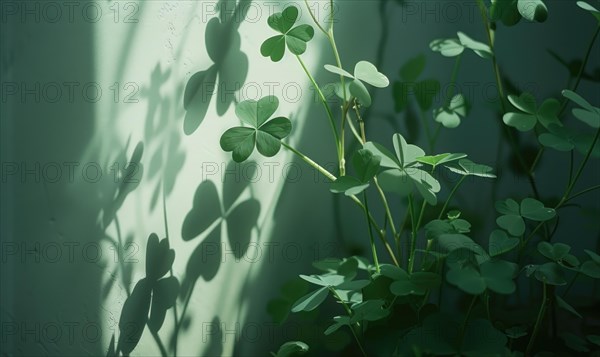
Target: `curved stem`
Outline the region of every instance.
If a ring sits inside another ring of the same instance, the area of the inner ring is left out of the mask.
[[[317,20],[308,3],[308,0],[305,0],[305,3],[309,13],[315,24],[326,36],[328,36],[328,32],[321,26],[318,20]]]
[[[459,345],[459,348],[462,344],[466,328],[473,308],[476,302],[478,295],[473,295],[473,297],[469,306],[463,322],[460,329],[459,336],[459,337],[457,341]]]
[[[335,121],[333,115],[325,97],[320,88],[302,60],[300,56],[296,55],[296,57],[304,71],[308,77],[317,92],[322,103],[326,111],[332,131],[334,138],[339,161],[341,161],[340,143],[339,136],[337,129],[335,125]]]
[[[167,351],[160,337],[157,332],[150,329],[148,322],[147,324],[148,328],[150,331],[157,345],[158,346],[162,357],[167,357],[168,355]]]
[[[331,287],[329,287],[329,289],[336,298],[343,306],[349,316],[352,317],[352,312],[348,305],[347,305],[339,295],[335,289]],[[361,343],[352,325],[348,325],[362,353],[365,357],[367,356]],[[355,326],[360,327],[359,323],[357,322]]]
[[[589,44],[585,54],[584,59],[579,70],[574,84],[571,90],[576,91],[580,83],[583,74],[591,53],[594,44],[600,32],[600,23],[596,29]],[[558,117],[563,113],[566,108],[568,103],[568,99],[564,98],[563,102],[559,111]]]
[[[467,175],[463,176],[462,177],[453,188],[445,202],[438,216],[438,219],[441,219],[448,205],[458,189],[463,182],[467,177]]]
[[[370,241],[373,258],[377,273],[380,273],[380,269],[375,243],[372,231],[371,220],[370,222],[369,215],[368,200],[367,196],[366,191],[363,191],[363,198],[365,203],[364,206],[364,211],[367,222]]]
[[[597,185],[593,186],[578,192],[574,194],[565,200],[564,203],[565,203],[575,198],[587,193],[595,190],[600,189],[600,185]]]
[[[286,143],[282,141],[282,146],[289,150],[299,157],[304,161],[310,166],[314,168],[330,180],[334,181],[338,178],[334,175],[311,159]],[[391,248],[385,239],[381,229],[380,229],[375,220],[369,212],[369,219],[371,223],[378,233],[379,236],[395,265],[400,266]],[[350,197],[363,211],[365,207],[361,201],[354,195],[348,197]]]
[[[543,298],[533,330],[528,344],[526,350],[525,356],[530,356],[532,351],[535,340],[539,332],[540,327],[544,317],[547,304],[547,289],[546,284],[547,283],[543,282]]]

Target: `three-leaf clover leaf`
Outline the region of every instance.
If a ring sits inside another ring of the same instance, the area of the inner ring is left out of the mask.
[[[429,110],[432,106],[433,100],[440,91],[440,84],[438,80],[434,79],[430,79],[418,80],[425,66],[425,55],[422,54],[407,61],[399,70],[400,81],[394,82],[393,89],[393,95],[395,102],[395,108],[396,112],[400,112],[406,109],[408,105],[408,100],[411,93],[414,95],[419,106],[423,111]]]
[[[372,142],[368,142],[363,146],[381,158],[380,165],[388,170],[382,172],[378,177],[383,188],[385,190],[397,193],[401,195],[409,195],[415,187],[422,197],[431,205],[437,204],[437,200],[436,193],[440,191],[440,184],[433,176],[426,171],[419,168],[420,164],[416,159],[425,156],[424,151],[416,145],[408,144],[402,135],[398,134],[394,134],[393,139],[393,144],[395,151],[395,155],[390,152],[384,147],[378,144]]]
[[[517,0],[496,0],[492,2],[490,9],[490,20],[495,21],[501,20],[504,25],[508,26],[512,26],[516,24],[521,20],[521,16],[517,8]]]
[[[530,21],[545,22],[548,16],[548,10],[546,6],[542,0],[518,0],[517,4],[517,8],[522,17]]]
[[[446,168],[455,173],[464,176],[474,176],[486,178],[496,178],[496,175],[492,173],[492,167],[486,165],[480,164],[475,163],[468,159],[460,159],[457,164],[454,162],[444,165]]]
[[[430,49],[436,52],[440,52],[444,57],[454,57],[460,55],[466,49],[470,49],[476,53],[479,56],[483,58],[489,58],[493,57],[493,53],[489,45],[476,41],[471,38],[462,32],[458,31],[457,34],[457,38],[441,39],[433,40],[430,44]]]
[[[537,108],[535,99],[530,93],[522,93],[519,97],[509,94],[508,99],[512,105],[517,108],[521,112],[509,112],[503,115],[503,120],[505,124],[523,132],[532,130],[538,122],[547,128],[551,125],[563,126],[558,119],[558,113],[560,109],[560,103],[555,99],[551,98],[544,101],[539,108]]]
[[[369,107],[372,103],[371,97],[363,81],[375,87],[384,88],[389,85],[389,81],[387,77],[379,71],[374,65],[367,61],[359,61],[355,66],[353,75],[341,68],[331,65],[324,65],[325,69],[330,72],[336,74],[352,79],[349,85],[349,93],[359,101],[362,106]]]
[[[348,176],[342,176],[332,183],[331,192],[336,193],[343,193],[349,196],[355,195],[360,193],[369,187],[369,182],[378,172],[380,165],[381,157],[373,155],[371,151],[364,149],[359,149],[353,156],[353,165],[358,177]]]
[[[516,286],[513,280],[518,268],[516,264],[507,261],[499,260],[491,260],[481,264],[479,268],[472,266],[468,266],[461,268],[453,268],[448,271],[446,278],[449,283],[455,285],[465,292],[470,294],[477,295],[482,293],[488,289],[500,294],[510,294],[515,291]]]
[[[281,12],[271,15],[267,20],[268,26],[282,34],[271,37],[264,41],[260,48],[261,54],[265,57],[270,57],[272,61],[277,62],[282,59],[285,52],[286,44],[289,51],[296,55],[301,55],[306,51],[307,43],[314,37],[314,30],[310,25],[304,24],[292,28],[298,18],[298,9],[294,6],[289,6]]]
[[[220,140],[220,144],[222,149],[227,152],[232,152],[233,160],[237,162],[243,162],[250,156],[256,146],[259,153],[267,157],[271,157],[275,155],[279,152],[281,145],[281,140],[290,134],[292,126],[290,120],[284,117],[278,117],[268,120],[278,108],[279,104],[277,97],[273,96],[262,97],[259,101],[250,100],[244,101],[236,105],[236,115],[242,122],[252,127],[241,126],[228,129],[222,136]]]
[[[436,122],[441,123],[444,127],[449,128],[455,128],[459,126],[461,121],[461,117],[465,117],[467,114],[467,104],[466,100],[462,94],[456,94],[450,101],[450,103],[445,107],[439,108],[433,111],[433,116]]]

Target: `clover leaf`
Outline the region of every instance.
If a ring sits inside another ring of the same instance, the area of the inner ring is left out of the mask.
[[[491,232],[489,239],[489,245],[488,249],[489,253],[492,257],[506,253],[517,247],[520,241],[518,238],[508,236],[506,232],[498,229]]]
[[[273,356],[278,357],[289,357],[301,355],[307,353],[310,347],[305,343],[301,341],[291,341],[285,343],[279,348],[278,352]]]
[[[517,8],[517,0],[496,0],[492,2],[490,9],[490,20],[495,21],[501,20],[504,25],[508,26],[512,26],[516,24],[521,20],[521,16]]]
[[[573,108],[572,113],[576,118],[585,123],[593,128],[600,128],[600,108],[594,107],[586,100],[576,93],[572,91],[568,90],[564,90],[562,93],[564,97],[568,98],[568,99],[577,104],[581,108]]]
[[[252,127],[241,126],[228,129],[221,137],[220,142],[221,148],[227,152],[232,152],[233,160],[237,162],[243,162],[250,156],[256,146],[259,153],[267,157],[271,157],[275,155],[279,152],[281,145],[281,139],[287,137],[291,131],[292,126],[290,120],[284,117],[277,117],[267,121],[273,114],[279,106],[279,102],[276,96],[269,96],[261,98],[259,101],[250,100],[244,101],[238,104],[236,108],[236,114],[242,122]]]
[[[433,176],[426,171],[419,168],[420,164],[416,159],[425,156],[424,151],[416,145],[408,144],[402,135],[398,134],[394,134],[393,139],[393,143],[395,151],[395,155],[380,145],[372,142],[367,142],[364,147],[381,158],[380,165],[389,169],[379,174],[378,178],[383,189],[388,191],[397,193],[401,195],[409,195],[415,188],[423,198],[431,205],[437,204],[437,200],[436,193],[440,191],[440,184]]]
[[[526,274],[528,276],[534,275],[537,280],[544,283],[558,286],[567,284],[564,274],[560,267],[557,263],[553,262],[549,262],[541,265],[530,265],[525,268]]]
[[[596,253],[586,249],[585,252],[591,259],[583,263],[580,268],[580,272],[586,275],[595,279],[600,279],[600,256]]]
[[[517,4],[517,8],[522,17],[530,21],[545,22],[548,16],[548,10],[546,6],[542,0],[518,0]]]
[[[301,55],[306,51],[307,43],[314,37],[314,30],[310,25],[304,24],[292,28],[298,18],[298,9],[294,6],[289,6],[281,12],[271,15],[267,20],[268,26],[282,34],[271,37],[264,41],[260,48],[261,54],[265,57],[270,57],[272,61],[277,62],[282,59],[285,52],[286,44],[289,51],[296,55]]]
[[[467,157],[467,155],[462,153],[445,153],[432,156],[427,156],[419,157],[415,160],[419,162],[430,165],[434,168],[439,165],[462,159]]]
[[[369,187],[369,182],[378,172],[380,165],[381,157],[373,155],[371,151],[364,149],[359,149],[353,156],[353,165],[358,178],[348,175],[339,177],[332,183],[331,192],[336,193],[343,193],[348,196],[357,195]]]
[[[489,58],[493,57],[493,53],[489,45],[476,41],[471,38],[462,32],[458,31],[457,34],[458,38],[440,39],[433,40],[430,44],[430,49],[436,52],[440,52],[444,57],[454,57],[460,55],[466,49],[470,49],[476,53],[479,56],[483,58]]]
[[[486,178],[496,178],[496,175],[490,172],[494,169],[489,166],[481,164],[477,164],[468,159],[459,159],[458,164],[452,163],[449,165],[443,165],[448,169],[453,172],[463,176],[474,176]]]
[[[459,126],[461,121],[461,117],[465,117],[467,114],[467,105],[466,100],[462,94],[457,94],[451,99],[449,104],[445,107],[439,108],[433,111],[433,116],[436,122],[441,123],[444,127],[449,128],[455,128]]]
[[[558,113],[560,110],[560,104],[557,100],[552,98],[545,100],[539,108],[537,108],[535,99],[530,93],[522,93],[519,97],[509,94],[508,99],[514,107],[520,110],[520,112],[509,112],[503,115],[503,120],[505,124],[523,132],[532,130],[538,122],[546,128],[548,128],[550,124],[561,126],[562,125],[558,119]]]
[[[396,112],[400,112],[406,109],[408,105],[408,98],[411,93],[414,95],[419,106],[423,111],[429,110],[432,106],[433,100],[439,92],[441,87],[439,81],[435,79],[426,79],[417,81],[425,66],[425,55],[422,54],[407,61],[399,70],[400,81],[394,82],[393,89],[393,95],[395,102],[395,108]]]
[[[379,88],[386,88],[389,84],[389,79],[377,69],[375,65],[367,61],[359,61],[355,66],[353,75],[341,68],[331,65],[325,65],[324,68],[329,72],[352,79],[349,85],[349,93],[358,100],[362,106],[369,107],[372,103],[371,97],[366,87],[363,82]]]
[[[491,260],[481,264],[479,268],[472,266],[467,266],[460,268],[451,268],[447,273],[446,278],[449,283],[455,285],[465,292],[470,294],[477,295],[482,293],[488,289],[500,294],[511,294],[517,289],[513,279],[517,271],[518,266],[511,262],[500,260]]]

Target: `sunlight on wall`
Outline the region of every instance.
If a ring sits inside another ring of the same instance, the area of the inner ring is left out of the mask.
[[[115,103],[107,103],[97,108],[97,124],[90,151],[101,152],[100,157],[110,160],[115,154],[115,148],[128,146],[126,157],[130,157],[137,142],[143,142],[143,177],[137,189],[130,194],[116,213],[122,237],[131,237],[140,249],[139,264],[133,264],[132,284],[144,276],[144,255],[147,236],[155,231],[161,238],[165,236],[162,196],[164,190],[167,194],[165,203],[170,242],[176,253],[173,272],[180,280],[184,279],[192,253],[204,239],[222,243],[222,257],[216,264],[208,255],[221,253],[206,250],[203,256],[216,265],[214,278],[196,281],[186,315],[191,317],[189,327],[178,336],[179,355],[200,355],[214,342],[207,325],[216,317],[230,330],[241,324],[247,308],[243,299],[244,284],[257,277],[264,260],[256,258],[257,251],[249,250],[238,260],[226,228],[237,229],[234,225],[214,223],[189,241],[182,240],[182,229],[189,215],[192,222],[195,212],[192,208],[196,189],[207,179],[216,185],[217,195],[226,201],[228,193],[222,182],[225,175],[243,189],[238,198],[226,203],[199,196],[199,205],[214,205],[197,211],[218,211],[229,204],[233,214],[236,207],[251,199],[257,200],[260,206],[258,218],[251,232],[251,242],[262,245],[270,240],[271,218],[286,174],[293,175],[289,153],[283,150],[271,159],[260,159],[256,154],[255,174],[251,176],[252,168],[237,167],[234,171],[226,171],[231,158],[219,148],[219,138],[226,129],[239,123],[234,114],[233,100],[256,99],[272,93],[280,98],[280,106],[276,114],[289,117],[294,125],[293,136],[296,141],[302,130],[305,112],[301,107],[312,99],[306,80],[294,59],[288,54],[281,63],[274,64],[259,54],[260,43],[273,34],[265,22],[271,7],[251,6],[246,19],[239,28],[241,48],[236,51],[234,40],[228,56],[238,56],[232,61],[225,60],[218,70],[215,94],[211,100],[205,118],[191,135],[184,135],[184,126],[199,119],[185,116],[197,114],[183,109],[184,87],[193,74],[210,68],[213,63],[204,45],[208,21],[219,16],[213,1],[153,1],[139,3],[135,16],[137,23],[105,21],[96,28],[97,77],[109,87],[114,84]],[[118,336],[118,320],[127,292],[121,287],[112,289],[105,302],[107,329],[114,328]],[[140,343],[132,354],[141,356],[159,353],[149,332],[145,331]],[[163,341],[169,341],[174,325],[170,309],[160,334]],[[223,340],[222,354],[231,355],[236,339],[229,330]],[[303,58],[310,65],[316,61],[319,52],[316,40]],[[236,73],[246,55],[249,65],[246,79]],[[117,226],[114,220],[106,229],[107,234],[117,240]],[[109,262],[108,272],[119,268],[115,262]],[[213,239],[214,231],[222,230],[221,239]],[[181,314],[184,304],[180,299],[177,310]],[[105,333],[105,346],[109,343],[110,335]],[[224,38],[217,46],[222,47],[228,43]],[[107,274],[106,279],[121,279]],[[255,183],[247,186],[247,179]]]

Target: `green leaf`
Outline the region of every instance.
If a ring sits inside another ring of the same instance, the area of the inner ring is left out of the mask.
[[[459,55],[463,52],[465,48],[458,39],[450,38],[452,39],[439,39],[433,40],[430,44],[430,49],[436,52],[440,52],[443,56],[448,57],[454,57]]]
[[[462,153],[445,153],[432,156],[428,156],[416,157],[416,161],[436,167],[436,166],[458,160],[467,157],[467,155]]]
[[[541,106],[537,109],[536,116],[538,121],[547,129],[550,125],[555,125],[562,126],[558,118],[559,113],[561,105],[559,101],[553,98],[549,98],[543,102]]]
[[[254,148],[256,141],[256,130],[251,128],[241,127],[233,127],[235,128],[228,129],[222,136],[220,140],[221,149],[227,152],[233,152],[233,158],[235,162],[243,162],[250,156]]]
[[[370,95],[365,85],[358,79],[354,79],[354,80],[350,82],[349,89],[350,93],[360,102],[363,107],[368,107],[372,104],[372,100]]]
[[[520,131],[524,132],[532,130],[535,126],[537,122],[537,118],[533,115],[518,113],[510,112],[503,115],[503,122],[507,125],[515,128]]]
[[[348,72],[341,68],[331,65],[327,64],[323,66],[326,70],[332,73],[336,74],[353,79],[355,77]]]
[[[405,82],[415,83],[418,78],[424,70],[426,61],[426,57],[423,53],[419,55],[410,59],[405,63],[401,67],[399,71],[400,78]]]
[[[559,265],[554,262],[550,262],[542,265],[536,266],[533,267],[534,276],[538,280],[542,282],[546,282],[547,284],[559,286],[568,284],[564,277],[563,271],[561,270]]]
[[[506,336],[512,339],[517,339],[521,337],[523,337],[527,335],[527,327],[520,325],[521,326],[516,326],[506,329],[505,332]]]
[[[514,200],[509,198],[505,200],[496,202],[495,207],[498,212],[502,214],[509,214],[520,215],[520,207],[518,203]]]
[[[287,33],[295,23],[298,18],[299,12],[298,8],[294,6],[289,6],[279,13],[275,13],[268,17],[267,22],[270,27],[275,30],[283,34]]]
[[[550,124],[547,128],[549,132],[541,134],[538,138],[539,142],[543,145],[554,149],[558,151],[571,151],[575,148],[574,139],[570,132],[564,127],[560,126],[556,124]]]
[[[329,287],[336,286],[344,282],[345,279],[344,276],[335,274],[326,274],[322,275],[312,275],[308,276],[304,275],[299,275],[302,279],[309,282],[320,286]]]
[[[595,263],[600,265],[600,255],[599,255],[596,253],[587,249],[584,249],[584,251],[591,259]]]
[[[583,318],[575,309],[558,295],[555,295],[555,298],[557,302],[558,307],[559,307],[567,311],[580,318]]]
[[[353,165],[359,179],[362,183],[366,183],[370,181],[377,173],[379,169],[381,160],[380,156],[375,156],[372,152],[366,149],[359,149],[353,156]]]
[[[545,22],[548,16],[548,10],[546,6],[542,0],[518,0],[517,4],[517,8],[522,17],[530,21]]]
[[[458,287],[469,294],[478,295],[489,289],[500,294],[511,294],[517,289],[513,279],[517,271],[518,266],[510,262],[499,260],[491,260],[481,264],[479,272],[475,267],[469,266],[460,269],[450,269],[447,274],[446,278],[448,282]]]
[[[512,95],[508,95],[508,99],[511,104],[518,109],[528,114],[536,114],[537,108],[535,97],[531,94],[527,92],[523,92],[519,97]]]
[[[319,289],[308,294],[304,296],[294,303],[291,310],[292,312],[307,311],[311,311],[318,307],[326,298],[329,292],[328,287],[323,287]]]
[[[273,62],[279,62],[283,58],[285,51],[285,47],[286,43],[285,40],[285,36],[281,35],[276,35],[265,40],[262,44],[260,48],[261,55],[265,57],[270,57]]]
[[[351,176],[346,175],[337,178],[331,185],[330,191],[334,193],[343,193],[347,196],[357,195],[369,187],[369,183],[363,183],[358,179]]]
[[[489,166],[481,164],[477,164],[468,159],[462,159],[456,164],[446,165],[444,166],[453,172],[465,176],[475,176],[487,178],[495,178],[496,176],[490,172],[494,169]]]
[[[415,272],[410,275],[406,275],[402,277],[398,277],[390,286],[390,290],[395,296],[424,295],[430,289],[434,288],[440,284],[441,280],[439,275],[431,272]]]
[[[364,149],[368,150],[381,159],[380,164],[381,167],[392,168],[400,168],[400,164],[394,154],[390,152],[387,148],[377,143],[373,142],[368,142],[363,145]]]
[[[489,245],[488,249],[490,256],[494,257],[508,252],[515,248],[519,244],[520,240],[517,238],[508,236],[505,231],[501,230],[495,230],[490,234],[489,241]]]
[[[336,316],[332,319],[334,319],[334,324],[330,326],[325,330],[324,334],[328,336],[335,332],[339,329],[344,326],[349,326],[350,324],[350,317],[348,316]]]
[[[306,343],[299,341],[291,341],[283,344],[279,349],[275,357],[290,357],[300,355],[305,353],[309,351],[309,347]]]
[[[465,98],[462,94],[457,94],[452,98],[448,107],[440,108],[434,111],[433,115],[436,122],[439,122],[447,128],[455,128],[459,126],[461,117],[465,117],[467,113],[467,106]]]
[[[580,106],[582,108],[576,108],[571,111],[575,117],[593,128],[600,128],[600,109],[593,106],[586,100],[576,93],[569,90],[565,90],[561,93],[567,98]]]
[[[393,145],[395,150],[396,156],[400,163],[400,166],[404,168],[405,167],[415,162],[417,158],[425,156],[425,152],[419,147],[415,145],[409,144],[408,145],[404,137],[400,134],[397,133],[393,135]]]
[[[551,219],[555,217],[556,213],[554,209],[545,207],[543,203],[531,198],[525,198],[521,203],[520,208],[521,216],[534,221],[546,221]]]
[[[384,308],[385,304],[385,300],[378,299],[376,300],[368,300],[352,306],[353,314],[350,323],[355,323],[361,321],[376,321],[384,318],[388,316],[390,312],[388,309]]]
[[[490,17],[492,21],[501,20],[504,25],[508,26],[512,26],[516,24],[520,21],[521,17],[518,11],[517,6],[517,0],[496,0],[492,1],[492,5],[490,9]]]
[[[484,262],[489,260],[489,256],[484,249],[470,238],[462,234],[442,234],[437,238],[436,242],[439,248],[443,251],[451,252],[458,249],[466,249],[472,252],[476,255],[479,262]]]
[[[314,36],[314,29],[310,25],[304,24],[305,25],[300,25],[291,30],[286,34],[285,39],[288,48],[292,53],[296,55],[300,55],[304,53],[306,49],[308,43]]]
[[[414,185],[412,180],[406,172],[399,170],[394,169],[392,170],[388,170],[381,172],[378,176],[378,180],[380,185],[384,191],[396,193],[403,197],[409,195],[414,190]]]
[[[591,259],[585,262],[580,266],[579,271],[584,274],[595,279],[600,279],[600,256],[592,251],[585,249],[584,251]]]
[[[579,1],[575,4],[581,8],[589,12],[600,22],[600,11],[593,6],[586,2],[583,1]]]
[[[525,231],[525,224],[522,217],[519,215],[511,214],[503,215],[497,218],[496,222],[499,226],[507,231],[511,236],[519,237],[523,235]]]
[[[367,61],[359,61],[355,66],[354,73],[354,77],[371,85],[375,87],[382,88],[389,86],[389,81],[387,77],[383,74],[379,72],[376,66]]]
[[[269,117],[273,115],[279,105],[278,97],[270,96],[266,96],[257,101],[251,100],[243,101],[236,106],[236,114],[241,121],[253,127],[254,128],[236,127],[227,130],[222,136],[220,140],[220,144],[222,149],[227,152],[232,152],[234,161],[239,162],[245,161],[251,154],[256,146],[258,151],[264,156],[271,157],[275,155],[279,152],[281,145],[280,140],[286,137],[291,131],[292,125],[288,118],[278,117],[268,121]]]
[[[544,256],[549,259],[557,262],[563,259],[570,251],[571,247],[565,244],[561,243],[556,243],[552,244],[548,242],[543,241],[538,243],[537,250]]]
[[[458,32],[457,34],[460,42],[463,46],[472,50],[479,56],[483,58],[489,58],[493,57],[492,51],[489,45],[476,41],[472,39],[468,36],[462,32]]]
[[[586,337],[588,341],[596,345],[596,346],[600,346],[600,336],[598,335],[587,335]]]

